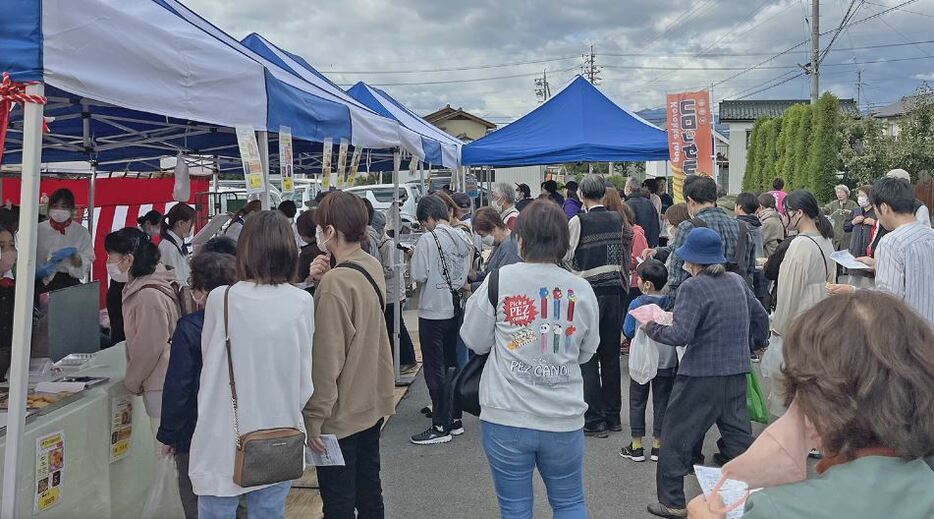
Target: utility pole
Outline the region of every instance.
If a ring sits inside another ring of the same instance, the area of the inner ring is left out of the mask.
[[[811,32],[811,61],[809,69],[811,77],[810,89],[811,105],[816,104],[819,97],[819,62],[820,58],[819,39],[820,35],[819,24],[819,0],[812,0],[812,5],[811,22],[810,26]]]
[[[539,102],[547,101],[551,97],[550,88],[547,78],[547,71],[543,71],[543,75],[540,77],[536,77],[534,81],[535,87],[535,92]]]
[[[593,85],[597,85],[602,78],[599,75],[602,68],[596,65],[596,57],[594,45],[591,43],[589,54],[581,55],[584,62],[582,68],[582,73]]]
[[[857,71],[857,105],[858,109],[861,109],[861,94],[863,82],[862,83],[861,76],[862,71],[861,69]]]

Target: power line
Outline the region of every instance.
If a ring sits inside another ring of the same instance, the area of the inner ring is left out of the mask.
[[[744,74],[791,52],[800,47],[809,43],[807,39],[785,50],[775,54],[753,66],[749,67],[742,71],[727,78],[713,84],[712,88],[728,82]],[[919,1],[917,0],[907,0],[907,1],[875,14],[851,23],[850,26],[857,25],[882,16],[899,8]],[[822,36],[833,32],[832,30],[819,34]]]
[[[791,81],[805,75],[805,72],[799,72],[793,76],[774,83],[770,85],[760,89],[754,91],[739,97],[734,98],[737,100],[741,100],[771,89]]]

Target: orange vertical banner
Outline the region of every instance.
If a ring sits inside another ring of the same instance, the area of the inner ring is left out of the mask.
[[[686,175],[699,174],[714,177],[712,156],[713,150],[712,134],[713,130],[713,116],[711,111],[709,92],[705,91],[687,92],[668,95],[666,105],[669,151],[673,174],[673,196],[676,203],[683,202],[683,184]]]

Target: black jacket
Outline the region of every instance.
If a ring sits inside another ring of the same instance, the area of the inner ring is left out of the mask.
[[[177,452],[188,453],[197,419],[197,399],[200,375],[202,367],[201,336],[204,323],[204,311],[200,310],[182,317],[178,322],[171,343],[171,352],[164,385],[161,420],[157,434],[158,441],[166,445],[174,446]]]
[[[626,201],[635,214],[635,224],[639,225],[643,228],[649,247],[654,248],[658,246],[660,230],[660,224],[659,215],[655,207],[652,203],[645,195],[640,192],[633,192]]]

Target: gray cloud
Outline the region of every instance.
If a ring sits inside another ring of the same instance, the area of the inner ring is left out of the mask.
[[[289,0],[189,0],[186,4],[237,38],[257,31],[285,49],[300,54],[336,82],[349,85],[361,80],[380,86],[422,115],[450,103],[503,123],[530,111],[536,104],[532,76],[547,69],[553,93],[580,71],[580,56],[592,42],[596,46],[598,63],[603,66],[601,89],[619,103],[636,110],[662,105],[667,92],[705,88],[735,74],[741,70],[656,70],[617,67],[672,67],[747,68],[807,38],[808,3],[801,0],[627,0],[564,0],[560,3],[523,0],[347,0],[327,3]],[[895,101],[934,76],[934,43],[860,50],[842,49],[934,39],[931,32],[934,0],[920,0],[904,10],[853,27],[839,37],[822,70],[822,88],[843,97],[856,97],[857,68],[863,69],[862,102],[877,104]],[[788,69],[757,69],[714,88],[715,100],[747,94],[798,72],[795,67],[808,61],[805,45],[765,65]],[[804,98],[809,94],[806,76],[757,94],[755,98]],[[365,72],[483,66],[555,58],[550,62],[473,70],[415,73],[371,74]],[[821,30],[837,26],[847,1],[822,3]],[[876,0],[862,4],[857,20],[878,12],[897,0]],[[926,59],[859,65],[851,63],[904,58]]]

